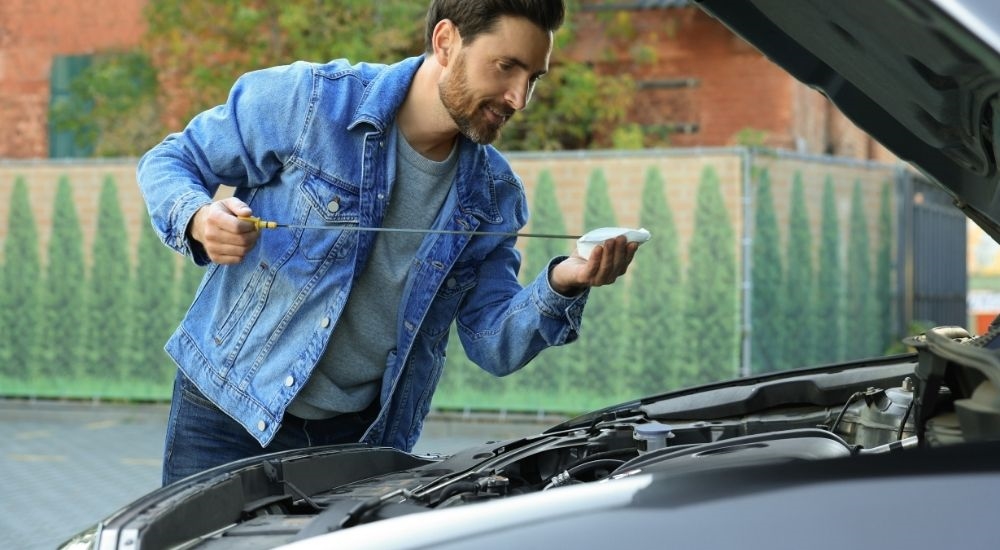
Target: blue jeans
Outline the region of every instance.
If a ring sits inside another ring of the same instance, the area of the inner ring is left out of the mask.
[[[164,486],[190,475],[236,460],[279,451],[331,444],[358,443],[377,412],[377,406],[358,413],[347,413],[324,420],[305,420],[286,414],[280,429],[270,444],[264,447],[241,426],[207,399],[179,370],[175,379],[165,441],[162,480]]]

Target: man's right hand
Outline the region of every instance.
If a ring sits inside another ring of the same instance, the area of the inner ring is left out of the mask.
[[[238,219],[238,216],[252,216],[251,208],[236,197],[230,197],[201,207],[192,218],[188,228],[189,237],[201,244],[205,252],[212,261],[219,264],[238,264],[256,244],[259,234],[253,224]]]

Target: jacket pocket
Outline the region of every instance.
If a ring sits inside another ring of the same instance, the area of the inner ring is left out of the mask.
[[[360,196],[357,191],[340,182],[332,182],[315,175],[310,175],[301,184],[301,199],[297,224],[309,227],[298,229],[298,248],[301,255],[310,261],[321,261],[328,258],[339,259],[346,258],[357,242],[357,232],[352,230],[338,230],[338,226],[357,228],[360,217]]]
[[[446,276],[432,302],[430,308],[420,329],[423,334],[430,336],[437,336],[448,329],[453,321],[463,298],[467,292],[477,285],[477,272],[474,266],[468,265],[458,265]]]
[[[250,275],[246,283],[234,300],[228,302],[235,304],[217,328],[214,334],[214,340],[216,344],[221,344],[228,338],[235,328],[245,321],[252,304],[257,303],[262,306],[267,294],[261,291],[261,287],[268,269],[267,265],[262,263]],[[219,303],[227,303],[228,293]]]

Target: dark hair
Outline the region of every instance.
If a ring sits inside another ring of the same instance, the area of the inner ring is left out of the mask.
[[[554,32],[562,25],[565,14],[564,0],[431,0],[426,19],[425,50],[429,53],[432,49],[432,37],[434,29],[439,22],[446,19],[451,20],[458,29],[464,42],[473,42],[478,35],[491,31],[501,16],[514,16],[526,18],[545,31]]]

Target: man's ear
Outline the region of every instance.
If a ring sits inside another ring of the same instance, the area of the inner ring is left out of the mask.
[[[447,67],[449,63],[453,58],[461,44],[461,39],[457,28],[451,20],[447,19],[443,19],[436,24],[432,36],[432,41],[433,53],[438,63],[443,67]]]

